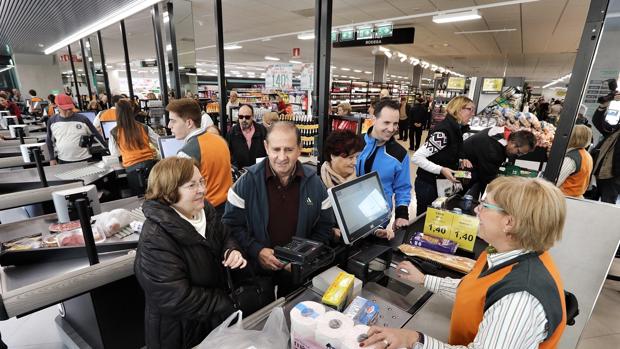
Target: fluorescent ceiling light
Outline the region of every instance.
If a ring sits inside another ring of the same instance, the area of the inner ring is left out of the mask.
[[[357,73],[361,73],[362,71],[363,70],[356,69],[352,70]]]
[[[497,29],[483,30],[469,31],[465,31],[455,32],[453,33],[459,35],[466,34],[478,34],[487,33],[506,32],[512,32],[518,30],[515,28],[507,28],[509,29],[503,28],[505,29]]]
[[[303,62],[295,60],[289,60],[289,63],[296,64],[303,64]]]
[[[343,67],[339,69],[341,69],[341,70],[345,71],[349,71],[352,69],[345,67]]]
[[[373,73],[369,71],[368,71],[364,71],[364,74],[368,74],[369,75]]]
[[[229,45],[225,45],[223,49],[226,50],[233,50],[240,49],[243,47],[237,44],[231,44]]]
[[[570,78],[572,74],[573,73],[570,73],[560,78],[555,80],[550,83],[543,86],[542,88],[547,88],[551,86],[564,81],[565,80]]]
[[[315,34],[312,32],[308,32],[310,33],[302,33],[297,35],[297,38],[301,40],[311,40],[315,38]]]
[[[276,61],[280,61],[280,59],[276,57],[269,56],[265,56],[264,58],[265,60]]]
[[[331,75],[334,77],[339,77],[339,75],[335,74]]]
[[[166,51],[171,51],[172,49],[172,48],[171,44],[167,44],[166,47]]]
[[[382,46],[379,46],[379,50],[383,52],[390,52],[390,49],[386,48]]]
[[[136,0],[127,5],[122,7],[116,11],[112,12],[108,15],[100,20],[93,23],[68,36],[62,40],[52,45],[44,50],[45,55],[50,54],[78,40],[96,32],[133,15],[158,3],[162,0]]]
[[[433,16],[432,21],[439,24],[471,20],[480,19],[481,17],[480,13],[478,9],[468,10],[470,11],[458,12],[450,13]]]

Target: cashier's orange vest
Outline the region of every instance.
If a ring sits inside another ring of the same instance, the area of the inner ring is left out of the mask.
[[[102,113],[99,119],[101,122],[106,121],[116,121],[116,109],[111,109],[111,108],[102,112]]]
[[[577,171],[566,178],[566,179],[560,188],[563,193],[567,196],[576,197],[580,197],[586,192],[589,182],[593,167],[593,160],[590,154],[585,149],[581,148],[573,150],[566,155],[572,158],[578,166]]]
[[[539,255],[533,252],[518,257],[492,269],[487,271],[487,253],[483,252],[478,259],[472,271],[463,278],[457,289],[455,302],[451,318],[449,344],[454,345],[467,345],[472,342],[477,334],[479,326],[482,321],[484,312],[496,301],[505,295],[522,291],[527,291],[539,300],[545,310],[549,330],[548,337],[540,344],[539,348],[544,349],[556,348],[566,325],[566,310],[564,292],[559,273],[549,253],[545,252]],[[561,304],[561,313],[559,308]]]
[[[141,137],[145,146],[145,147],[137,149],[131,149],[125,141],[123,130],[117,127],[113,128],[111,132],[115,140],[116,141],[122,157],[122,164],[125,168],[145,161],[154,159],[156,152],[149,144],[150,141],[148,135],[147,127],[143,125],[140,125]]]

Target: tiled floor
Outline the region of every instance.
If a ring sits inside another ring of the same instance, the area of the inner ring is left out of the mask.
[[[0,332],[5,343],[12,349],[60,349],[65,348],[53,319],[58,315],[57,307],[53,306],[19,319],[12,319],[0,322]],[[620,282],[611,281],[607,280],[589,322],[586,326],[577,349],[613,349],[620,348]],[[612,273],[620,276],[620,260],[612,268]],[[411,205],[410,212],[415,213],[415,205]],[[415,166],[411,165],[411,173],[415,174]],[[412,200],[415,201],[415,197],[412,192]],[[563,349],[573,349],[571,348],[559,348]]]

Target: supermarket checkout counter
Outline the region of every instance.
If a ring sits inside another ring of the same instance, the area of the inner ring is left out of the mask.
[[[60,303],[60,314],[56,319],[63,340],[68,347],[119,348],[138,348],[144,345],[144,328],[143,323],[144,301],[143,294],[133,275],[133,264],[134,256],[131,250],[136,248],[139,236],[128,227],[97,245],[100,263],[90,266],[84,247],[43,248],[36,250],[16,251],[9,261],[19,261],[19,265],[4,265],[0,270],[0,282],[2,301],[0,309],[0,319],[23,316],[54,304]],[[48,234],[50,224],[57,222],[57,214],[50,214],[19,222],[0,225],[0,241],[4,242],[38,233]],[[133,220],[144,221],[140,206],[142,201],[134,197],[100,204],[103,212],[118,208],[130,210]],[[0,259],[5,262],[8,256],[4,253]]]
[[[114,174],[120,174],[124,172],[124,168],[118,163],[106,165],[102,162],[93,163],[83,162],[77,163],[63,164],[52,166],[44,166],[43,169],[47,180],[50,185],[57,184],[61,184],[73,181],[82,181],[85,185],[92,184]],[[0,170],[0,193],[8,193],[23,190],[38,188],[42,186],[38,172],[36,168],[31,168],[27,169],[6,169]]]
[[[572,292],[578,298],[580,314],[575,318],[575,324],[566,328],[558,348],[576,348],[583,330],[590,317],[620,242],[620,230],[610,222],[620,215],[620,207],[604,203],[567,198],[567,217],[562,239],[550,250],[562,276],[565,290]],[[416,330],[443,341],[448,341],[451,314],[453,301],[426,291],[423,287],[410,284],[396,277],[394,268],[390,268],[372,281],[365,283],[362,289],[362,297],[375,301],[380,305],[380,316],[378,325]],[[285,299],[280,299],[245,319],[244,323],[245,329],[261,329],[271,310],[277,306],[283,306],[287,321],[290,329],[289,311],[299,302],[308,300],[320,302],[322,293],[308,282],[296,293]],[[407,241],[412,234],[423,230],[425,213],[412,221],[406,232],[400,232],[391,243],[393,247],[403,241]],[[477,239],[473,253],[459,250],[458,255],[477,257],[485,246],[484,241]],[[455,197],[447,202],[449,209],[462,205],[462,199]],[[392,261],[397,262],[406,257],[395,249]]]

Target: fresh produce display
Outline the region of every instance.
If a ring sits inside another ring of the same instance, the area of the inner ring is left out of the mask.
[[[483,111],[483,114],[474,117],[471,121],[471,127],[481,127],[504,126],[508,128],[512,131],[525,130],[529,130],[536,136],[537,142],[537,146],[543,148],[550,149],[556,132],[556,127],[549,123],[539,120],[535,114],[527,112],[519,112],[511,108],[505,108],[497,106],[491,109]]]

